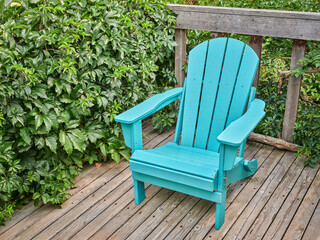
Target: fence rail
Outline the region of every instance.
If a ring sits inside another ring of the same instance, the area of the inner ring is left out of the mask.
[[[182,86],[185,78],[185,74],[182,68],[186,61],[186,30],[188,29],[209,31],[223,33],[233,33],[250,35],[250,45],[260,58],[262,48],[263,36],[287,38],[295,40],[293,42],[291,61],[291,70],[295,69],[299,66],[298,62],[305,54],[306,40],[313,40],[320,41],[320,13],[270,10],[235,8],[215,7],[168,4],[166,7],[177,13],[175,38],[177,45],[175,48],[175,73],[178,80],[178,86]],[[290,76],[288,86],[284,120],[282,132],[282,138],[289,142],[293,142],[292,134],[294,130],[294,125],[296,121],[301,83],[301,77]],[[258,70],[253,84],[258,87],[259,81],[259,72]]]

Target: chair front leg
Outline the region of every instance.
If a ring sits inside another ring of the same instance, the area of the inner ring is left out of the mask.
[[[135,204],[137,204],[137,205],[141,203],[145,198],[145,191],[144,182],[138,181],[139,180],[134,180],[134,190],[135,200]]]
[[[216,218],[215,227],[218,231],[220,229],[224,222],[225,218],[226,197],[227,190],[226,187],[226,172],[224,171],[222,175],[223,177],[223,178],[222,182],[219,182],[218,185],[218,192],[222,193],[221,194],[221,203],[217,203],[216,208]]]

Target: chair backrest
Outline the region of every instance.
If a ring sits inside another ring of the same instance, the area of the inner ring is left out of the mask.
[[[184,98],[182,117],[181,145],[188,146],[215,151],[219,151],[219,145],[217,137],[230,123],[243,115],[248,99],[249,94],[258,64],[259,60],[256,54],[249,46],[238,40],[230,38],[216,38],[200,44],[190,51]]]

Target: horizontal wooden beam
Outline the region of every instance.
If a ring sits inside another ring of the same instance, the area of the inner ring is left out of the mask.
[[[270,145],[274,146],[279,149],[283,149],[295,152],[297,152],[299,147],[302,147],[298,145],[293,143],[288,142],[282,139],[272,137],[252,132],[247,139],[251,141],[255,141]]]
[[[237,8],[216,7],[168,4],[166,6],[177,14],[176,25],[177,29],[187,29],[204,30],[216,32],[222,32],[261,36],[266,36],[306,40],[315,40],[320,41],[320,13],[271,10]]]

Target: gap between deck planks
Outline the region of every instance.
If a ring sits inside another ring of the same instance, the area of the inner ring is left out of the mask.
[[[76,188],[67,191],[72,195],[74,195],[82,189],[104,173],[109,169],[115,165],[115,162],[102,165],[100,168],[97,168],[93,165],[85,165],[83,170],[81,171],[81,175],[76,177],[76,181],[75,184]],[[7,231],[13,226],[19,222],[27,216],[31,214],[42,206],[41,204],[36,207],[35,208],[32,200],[31,202],[24,206],[21,210],[17,210],[12,216],[12,220],[7,222],[6,221],[6,226],[0,226],[0,235],[6,231]],[[144,144],[149,142],[158,135],[152,130],[152,126],[148,118],[143,125],[143,131],[147,136],[143,138]]]
[[[132,177],[127,162],[123,161],[119,164],[111,163],[103,164],[99,169],[92,166],[87,166],[76,180],[76,188],[69,190],[73,195],[63,206],[62,210],[57,209],[53,206],[48,204],[37,208],[32,207],[32,202],[14,214],[14,219],[4,227],[0,227],[0,239],[129,239],[282,239],[295,239],[320,239],[317,226],[319,219],[319,203],[320,171],[316,168],[304,168],[302,160],[294,158],[293,153],[279,150],[260,144],[251,142],[247,144],[245,158],[249,159],[256,158],[259,164],[257,173],[253,177],[228,185],[226,221],[222,228],[218,231],[214,229],[215,215],[215,203],[151,185],[146,184],[146,199],[139,205],[134,204]],[[144,139],[144,148],[152,148],[172,140],[174,129],[159,136],[152,128],[149,120],[143,127]]]

